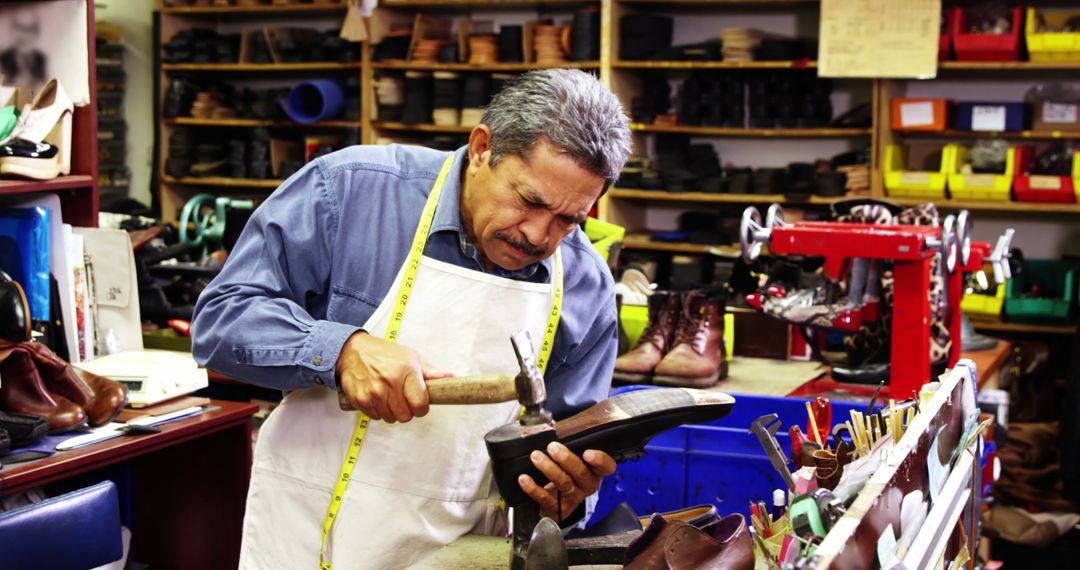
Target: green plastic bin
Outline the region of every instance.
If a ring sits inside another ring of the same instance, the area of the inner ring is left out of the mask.
[[[1023,270],[1008,281],[1004,306],[1006,321],[1018,323],[1059,323],[1070,319],[1075,302],[1077,285],[1076,281],[1077,263],[1052,260],[1025,260]],[[1021,298],[1021,292],[1028,290],[1032,283],[1038,283],[1044,288],[1043,295],[1037,298]]]

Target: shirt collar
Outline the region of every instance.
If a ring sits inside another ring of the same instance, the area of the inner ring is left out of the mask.
[[[453,152],[454,159],[439,198],[431,229],[431,234],[446,232],[456,233],[462,254],[473,259],[483,268],[482,258],[472,243],[464,226],[460,211],[461,177],[462,170],[467,167],[467,145]],[[515,271],[510,271],[496,265],[492,266],[491,274],[512,279],[530,279],[541,269],[549,276],[551,272],[552,258],[548,258]]]

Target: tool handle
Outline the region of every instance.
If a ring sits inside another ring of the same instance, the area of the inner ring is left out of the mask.
[[[515,377],[504,375],[491,374],[484,375],[444,378],[427,382],[430,403],[444,405],[479,404],[498,403],[517,400]],[[356,410],[343,391],[338,393],[339,405],[342,410]]]

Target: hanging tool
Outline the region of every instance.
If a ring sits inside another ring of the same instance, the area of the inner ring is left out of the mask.
[[[777,441],[775,435],[781,426],[776,413],[761,416],[752,423],[750,430],[757,437],[772,465],[781,475],[789,490],[795,491],[795,481],[788,467],[788,461]]]

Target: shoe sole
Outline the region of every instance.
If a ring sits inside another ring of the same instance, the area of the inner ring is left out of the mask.
[[[553,429],[547,426],[524,428],[515,423],[506,425],[488,432],[484,437],[498,489],[508,505],[515,506],[529,499],[517,482],[519,474],[529,474],[541,487],[549,481],[531,462],[530,453],[534,450],[544,450],[550,441],[559,441],[579,456],[587,449],[603,450],[619,462],[641,458],[646,444],[659,434],[681,425],[711,422],[728,415],[735,403],[734,397],[717,391],[704,391],[673,388],[659,388],[624,393],[604,401],[578,414],[557,423]]]
[[[641,374],[615,371],[612,376],[613,380],[625,383],[636,384],[649,383],[653,376],[651,373],[647,373]]]
[[[5,157],[0,160],[0,174],[14,175],[39,180],[48,180],[56,178],[61,174],[61,168],[59,162],[55,159],[43,159],[12,157]]]
[[[682,377],[662,375],[653,375],[653,384],[675,387],[706,388],[715,385],[721,380],[727,378],[728,374],[728,363],[725,359],[721,364],[717,372],[712,375],[703,377]]]

